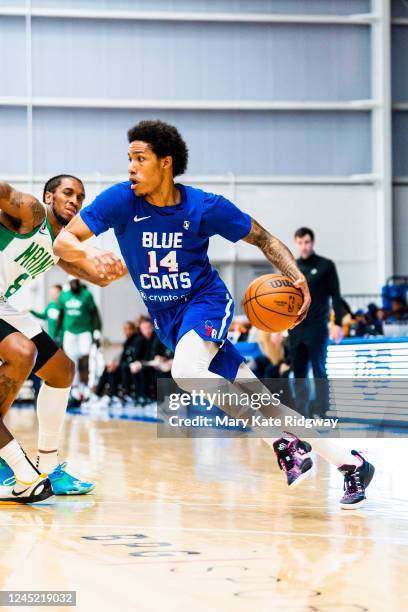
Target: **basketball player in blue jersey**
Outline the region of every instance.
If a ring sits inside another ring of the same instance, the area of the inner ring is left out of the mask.
[[[224,378],[239,389],[240,381],[250,380],[253,375],[234,346],[226,338],[233,315],[233,300],[227,288],[210,264],[207,254],[210,236],[219,235],[232,242],[243,240],[260,248],[268,260],[292,281],[303,292],[304,302],[299,315],[298,323],[306,316],[310,301],[307,283],[288,248],[253,219],[224,197],[173,182],[175,177],[185,172],[188,158],[187,146],[176,128],[160,121],[143,121],[128,131],[129,180],[115,185],[106,190],[70,222],[54,243],[54,252],[65,261],[76,262],[90,258],[102,272],[113,265],[101,252],[83,242],[113,228],[128,270],[148,309],[160,339],[175,353],[172,370],[172,377],[183,390],[190,391],[195,379],[211,380]],[[314,439],[299,439],[300,432],[294,428],[288,435],[282,434],[279,440],[264,440],[275,450],[280,468],[285,471],[289,486],[295,486],[310,474],[312,465],[309,455],[313,442],[313,450],[338,467],[345,479],[345,491],[340,507],[355,508],[365,503],[365,487],[371,482],[374,469],[357,451],[346,451],[315,433]],[[271,407],[269,416],[282,417],[297,414],[285,406]],[[220,406],[228,412],[231,406]]]

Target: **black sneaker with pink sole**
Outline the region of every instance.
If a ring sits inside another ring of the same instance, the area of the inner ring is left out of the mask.
[[[273,446],[280,469],[285,472],[287,479],[287,483],[289,487],[293,488],[297,486],[311,474],[311,469],[313,465],[312,460],[309,455],[312,449],[311,445],[296,438],[289,440],[282,438],[275,441]]]
[[[351,455],[358,457],[361,463],[357,466],[353,465],[344,465],[338,468],[344,477],[344,489],[345,493],[340,501],[340,505],[342,509],[355,509],[360,507],[365,504],[366,498],[365,491],[367,486],[369,485],[374,475],[375,470],[374,466],[365,459],[359,452],[352,450]]]

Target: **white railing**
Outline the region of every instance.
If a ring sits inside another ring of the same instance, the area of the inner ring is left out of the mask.
[[[344,15],[304,14],[277,14],[245,12],[227,12],[172,11],[122,10],[118,9],[114,10],[104,9],[37,7],[0,7],[0,16],[19,16],[24,17],[28,15],[34,18],[55,18],[105,20],[115,20],[193,22],[253,23],[264,24],[286,23],[291,24],[327,24],[350,25],[370,25],[378,20],[378,15],[371,13]]]
[[[347,303],[350,307],[352,312],[354,313],[359,309],[366,310],[369,303],[375,303],[380,308],[382,304],[382,297],[380,293],[375,294],[346,294],[342,295],[343,298]]]

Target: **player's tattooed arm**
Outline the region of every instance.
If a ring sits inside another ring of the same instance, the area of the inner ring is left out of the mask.
[[[258,247],[264,254],[269,261],[285,275],[289,277],[293,282],[293,284],[301,290],[303,294],[303,304],[298,317],[297,323],[301,322],[306,316],[311,300],[309,291],[306,279],[299,269],[295,259],[288,247],[259,224],[256,220],[252,219],[251,228],[250,232],[243,240]]]
[[[24,230],[28,232],[42,224],[45,218],[45,208],[34,196],[15,190],[12,186],[5,182],[0,182],[0,209],[14,220],[19,221]]]
[[[298,280],[302,275],[298,267],[295,259],[289,249],[277,238],[271,234],[252,218],[251,231],[243,240],[258,247],[265,255],[270,262],[276,266],[279,270],[293,281]]]

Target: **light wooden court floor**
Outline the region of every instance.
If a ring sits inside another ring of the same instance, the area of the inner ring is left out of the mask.
[[[24,610],[134,611],[227,611],[358,612],[408,609],[408,511],[407,472],[402,464],[406,440],[370,440],[365,443],[378,471],[368,491],[369,502],[361,511],[341,511],[336,504],[343,488],[341,476],[322,462],[313,476],[294,492],[289,491],[269,449],[259,440],[179,440],[157,439],[155,424],[119,420],[96,420],[81,416],[68,416],[63,452],[70,460],[69,469],[76,474],[97,480],[96,492],[87,496],[53,498],[47,505],[26,507],[16,505],[0,508],[0,590],[76,590],[77,608],[17,608]],[[30,453],[35,451],[35,416],[32,411],[16,410],[11,414],[11,427]]]

